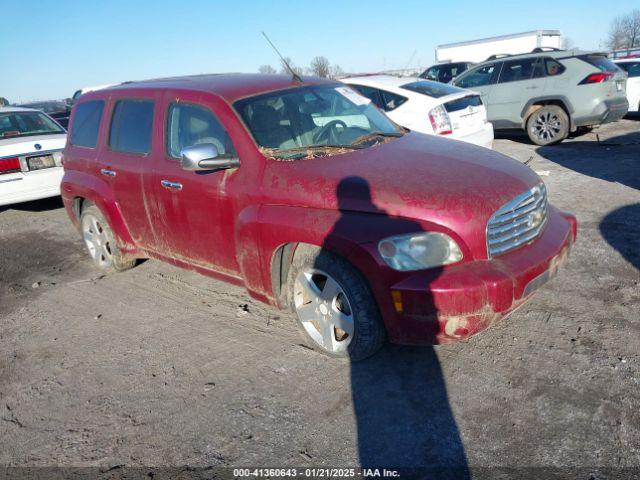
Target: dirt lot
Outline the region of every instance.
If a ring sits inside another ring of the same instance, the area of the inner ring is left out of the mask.
[[[628,119],[552,147],[536,148],[519,135],[497,139],[495,148],[528,164],[544,177],[552,203],[577,215],[580,223],[579,239],[568,266],[527,305],[506,320],[464,343],[424,348],[389,347],[370,361],[353,365],[324,357],[302,346],[291,318],[251,300],[243,290],[152,260],[125,273],[104,276],[91,265],[79,237],[57,199],[0,209],[0,466],[65,466],[165,465],[263,466],[456,465],[479,475],[483,467],[583,467],[589,470],[640,466],[640,119]]]

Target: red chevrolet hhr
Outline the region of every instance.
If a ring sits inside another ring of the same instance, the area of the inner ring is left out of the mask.
[[[128,83],[83,95],[74,107],[64,157],[63,200],[71,220],[78,226],[93,262],[105,269],[120,271],[134,266],[138,258],[153,257],[246,287],[252,297],[296,313],[301,331],[312,346],[330,355],[362,359],[378,350],[385,340],[407,344],[436,343],[469,337],[515,309],[558,271],[576,237],[576,219],[548,204],[545,185],[531,169],[512,159],[480,147],[408,131],[393,123],[371,102],[343,84],[323,79],[252,75],[205,75]]]

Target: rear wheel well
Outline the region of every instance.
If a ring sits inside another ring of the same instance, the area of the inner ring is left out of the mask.
[[[523,125],[526,128],[527,121],[531,114],[544,106],[550,105],[554,105],[558,106],[564,110],[571,124],[570,129],[572,131],[576,130],[573,124],[571,114],[565,102],[559,99],[546,99],[542,100],[535,101],[527,108],[523,117]]]

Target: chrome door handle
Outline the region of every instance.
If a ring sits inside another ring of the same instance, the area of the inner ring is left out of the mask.
[[[164,188],[176,190],[181,190],[183,185],[179,183],[166,180],[161,180],[161,184]]]
[[[111,177],[115,177],[117,173],[110,169],[104,168],[99,171],[103,174],[103,175]]]
[[[538,86],[528,86],[530,87],[526,87],[526,89],[531,89],[531,90],[539,88]]]

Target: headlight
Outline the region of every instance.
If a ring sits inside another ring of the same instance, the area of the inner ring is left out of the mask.
[[[419,233],[395,236],[381,240],[378,244],[378,250],[383,259],[391,268],[401,271],[409,271],[426,269],[458,262],[463,258],[462,252],[456,242],[446,234],[434,232],[423,232]]]

